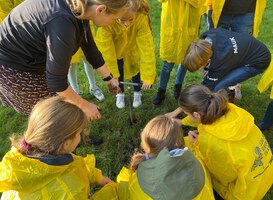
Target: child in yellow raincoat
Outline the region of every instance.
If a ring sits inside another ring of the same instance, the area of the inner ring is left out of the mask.
[[[143,200],[159,199],[162,200],[187,200],[191,199],[198,200],[214,200],[210,176],[202,162],[197,160],[191,151],[184,145],[183,134],[181,127],[175,121],[164,115],[156,117],[149,122],[141,133],[141,147],[143,148],[144,152],[135,153],[132,158],[131,165],[131,170],[124,167],[121,171],[117,178],[118,190],[120,199]]]
[[[34,108],[30,116],[27,129],[23,137],[20,139],[13,137],[11,138],[12,144],[12,148],[4,157],[0,164],[0,192],[4,192],[1,199],[24,199],[28,200],[37,199],[56,199],[61,200],[74,199],[88,200],[90,196],[90,186],[97,185],[106,186],[97,194],[91,197],[91,199],[117,199],[116,192],[116,185],[107,177],[102,175],[101,170],[95,168],[95,159],[94,155],[88,155],[85,159],[72,153],[76,148],[89,124],[89,120],[82,110],[60,96],[56,96],[39,102]]]
[[[211,175],[214,190],[223,198],[227,200],[253,200],[262,199],[273,183],[273,174],[272,155],[271,150],[266,139],[260,130],[254,123],[254,118],[246,111],[233,104],[228,103],[227,97],[220,93],[213,93],[206,87],[202,85],[191,85],[182,92],[179,101],[180,108],[167,115],[174,117],[183,112],[188,116],[182,120],[182,125],[197,126],[197,130],[188,132],[193,147],[199,154]]]
[[[73,90],[79,94],[81,94],[81,92],[79,88],[77,76],[77,64],[78,66],[81,60],[82,60],[84,65],[84,69],[86,76],[87,76],[90,88],[89,89],[90,94],[95,96],[96,99],[101,102],[102,101],[105,99],[104,95],[102,91],[96,84],[95,76],[93,67],[92,66],[86,59],[82,50],[80,48],[74,55],[71,60],[70,68],[69,69],[68,78],[70,85],[71,86]],[[89,22],[91,31],[94,36],[94,25],[92,21],[90,20]]]
[[[25,0],[0,0],[0,23],[2,22],[5,17],[9,14],[11,10]]]
[[[188,46],[192,41],[198,38],[199,27],[200,23],[201,16],[203,13],[206,1],[207,0],[159,0],[162,4],[161,20],[160,37],[160,58],[164,61],[160,76],[159,84],[157,92],[152,101],[153,105],[157,106],[161,104],[165,98],[165,94],[172,69],[175,64],[180,64],[177,70],[175,82],[174,87],[174,96],[176,100],[178,99],[184,79],[186,72],[186,70],[181,63],[183,63],[183,59]]]
[[[150,25],[149,12],[149,6],[145,0],[135,0],[133,6],[122,18],[117,20],[117,22],[112,25],[105,27],[98,28],[96,36],[96,43],[104,58],[107,66],[115,78],[119,78],[119,82],[125,79],[132,78],[133,83],[138,83],[143,82],[142,87],[134,86],[134,94],[133,107],[139,107],[142,102],[140,89],[149,89],[153,83],[156,75],[155,60],[155,54],[153,38]],[[116,99],[116,106],[120,109],[125,107],[124,96],[124,86],[120,84],[121,93],[117,94]]]
[[[258,84],[258,88],[261,93],[265,91],[272,85],[270,98],[273,99],[273,62],[271,62],[270,65],[261,78]],[[255,124],[262,130],[264,130],[273,128],[273,101],[272,99],[268,106],[264,117],[262,121]]]

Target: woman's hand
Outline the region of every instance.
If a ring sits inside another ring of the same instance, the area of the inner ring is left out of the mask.
[[[119,85],[119,81],[117,79],[113,78],[107,82],[109,92],[114,95],[115,95],[121,92]]]
[[[151,88],[151,84],[150,84],[143,82],[142,87],[140,87],[144,90],[150,89]]]
[[[198,140],[199,132],[196,130],[192,131],[190,131],[188,132],[189,140],[190,142],[194,142]]]
[[[111,179],[105,176],[104,175],[102,182],[101,181],[100,185],[103,186],[110,182],[113,182]]]

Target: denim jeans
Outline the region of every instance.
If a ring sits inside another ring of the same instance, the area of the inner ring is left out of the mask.
[[[118,77],[119,82],[124,81],[124,70],[123,65],[124,67],[124,63],[123,59],[118,59],[120,60],[117,60],[119,72],[120,74],[119,79]],[[132,76],[132,82],[135,83],[140,83],[140,73],[136,74],[133,78]],[[138,92],[142,89],[138,86],[134,86],[134,91],[136,92]],[[123,93],[124,91],[124,85],[122,84],[120,84],[120,88]]]
[[[254,15],[254,13],[247,13],[243,15],[230,15],[232,16],[226,15],[221,15],[218,24],[218,28],[220,27],[226,29],[236,32],[249,34],[252,35],[253,33]]]
[[[165,90],[167,86],[168,80],[169,82],[170,75],[174,65],[174,63],[169,63],[165,61],[164,61],[160,76],[160,78],[159,89],[163,89]],[[185,77],[186,73],[187,70],[182,66],[184,65],[179,64],[176,75],[175,84],[178,85],[182,85]]]
[[[235,84],[240,83],[263,72],[266,69],[259,69],[249,66],[242,66],[244,67],[239,67],[233,70],[225,76],[223,78],[214,88],[213,91],[215,92],[221,89],[226,89],[230,86],[237,85]]]

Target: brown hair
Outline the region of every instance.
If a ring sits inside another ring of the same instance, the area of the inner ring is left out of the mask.
[[[176,148],[184,148],[183,132],[181,127],[172,119],[164,115],[159,115],[148,122],[141,134],[141,145],[143,148],[148,147],[149,151],[150,152],[146,152],[150,158],[155,157],[157,156],[162,149],[166,147],[170,150],[172,150]],[[135,171],[140,163],[145,160],[145,154],[140,152],[136,152],[132,157],[130,167],[132,171]]]
[[[18,139],[14,135],[10,138],[13,146],[17,148],[19,152],[23,154],[27,154],[31,155],[49,157],[58,155],[63,146],[64,142],[68,139],[71,139],[75,137],[77,133],[84,133],[88,127],[89,121],[86,115],[80,108],[59,96],[55,96],[41,101],[36,104],[31,113],[28,122],[28,126],[23,138]],[[25,148],[21,143],[22,139],[24,139],[28,146],[29,144],[31,148]]]
[[[213,123],[222,116],[226,114],[228,110],[228,100],[221,90],[216,93],[211,92],[210,89],[203,85],[202,85],[195,84],[188,87],[184,90],[182,92],[178,101],[181,108],[186,112],[193,114],[194,112],[198,112],[201,116],[201,123],[204,124],[211,124]]]
[[[127,9],[131,7],[131,3],[130,0],[67,0],[67,2],[72,12],[77,18],[81,19],[85,12],[87,7],[94,5],[105,5],[106,7],[106,13],[110,14],[114,14],[118,12],[119,10],[123,9]]]
[[[200,40],[196,40],[191,43],[188,48],[185,55],[183,64],[185,68],[191,72],[194,72],[200,69],[200,67],[204,66],[204,67],[208,64],[208,60],[211,58],[212,54],[212,48],[211,44],[207,41],[202,39],[198,39]]]

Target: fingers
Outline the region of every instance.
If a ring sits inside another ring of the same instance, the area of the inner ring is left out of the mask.
[[[115,95],[119,93],[121,91],[119,87],[119,83],[118,80],[113,78],[113,80],[112,78],[109,82],[108,80],[108,88],[109,92],[113,95]]]
[[[141,88],[144,90],[150,89],[151,88],[151,84],[143,83]]]

